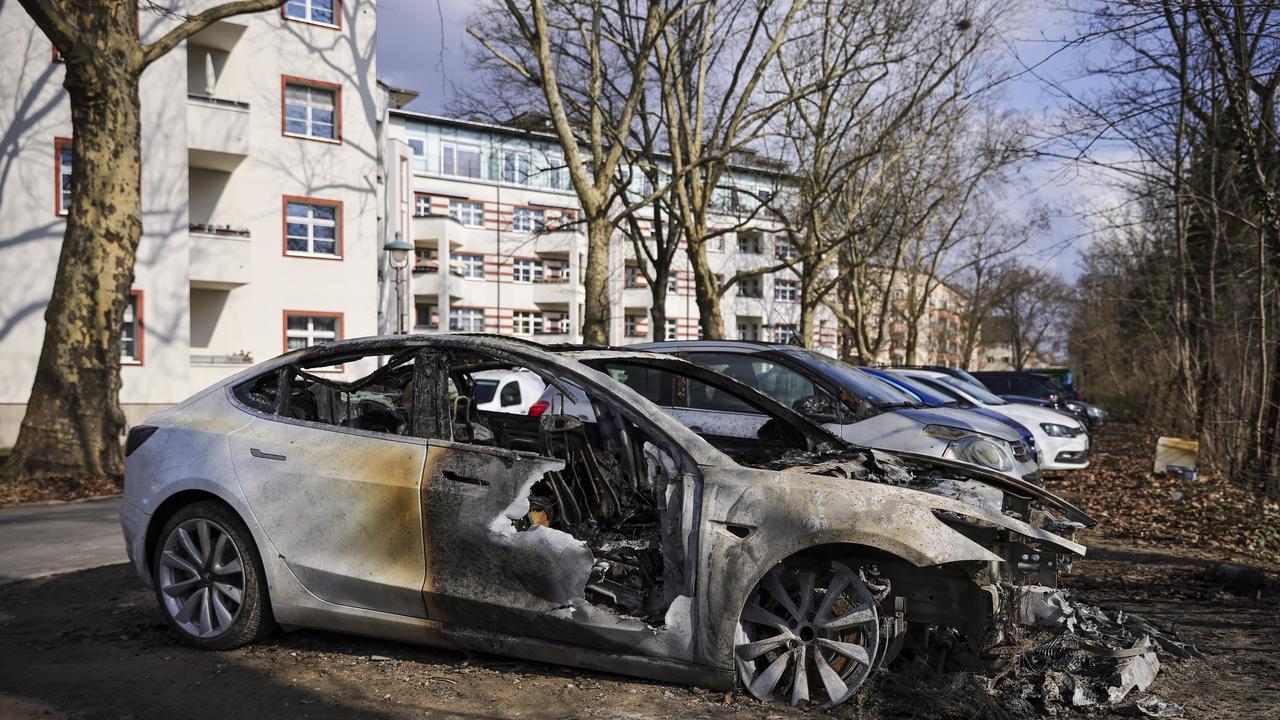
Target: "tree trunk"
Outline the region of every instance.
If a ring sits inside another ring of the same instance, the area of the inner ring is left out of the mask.
[[[123,469],[121,438],[126,422],[119,406],[121,327],[133,276],[134,261],[142,229],[140,192],[140,109],[137,75],[125,67],[112,67],[98,57],[93,68],[81,63],[68,63],[65,85],[71,97],[74,163],[73,193],[52,296],[46,309],[44,340],[30,397],[16,445],[3,471],[5,477],[20,478],[82,476],[121,476]]]
[[[585,280],[585,296],[583,327],[583,343],[589,345],[608,345],[610,314],[609,284],[610,242],[614,226],[606,215],[587,218],[588,247]]]
[[[651,288],[652,307],[650,312],[651,324],[651,341],[666,341],[665,330],[667,317],[665,309],[665,305],[667,294],[667,285],[670,274],[670,267],[654,267],[653,284]]]
[[[710,269],[705,242],[705,229],[701,228],[699,232],[690,232],[687,236],[687,253],[695,283],[695,294],[704,340],[724,340],[724,324],[719,305],[719,285]]]

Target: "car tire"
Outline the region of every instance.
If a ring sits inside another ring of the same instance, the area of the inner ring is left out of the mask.
[[[779,564],[766,573],[745,601],[735,636],[734,657],[740,681],[750,695],[764,702],[786,702],[794,706],[816,703],[828,709],[846,701],[853,696],[882,660],[879,604],[858,573],[843,563],[796,559]]]
[[[152,576],[158,605],[166,621],[187,644],[206,650],[230,650],[264,638],[276,629],[270,606],[262,563],[250,533],[238,516],[224,505],[215,501],[200,501],[181,508],[166,522],[159,536],[152,560]]]

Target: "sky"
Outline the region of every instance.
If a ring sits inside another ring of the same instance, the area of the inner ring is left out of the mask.
[[[393,85],[418,90],[421,94],[408,109],[445,114],[453,86],[465,86],[469,75],[468,55],[476,46],[464,29],[475,4],[466,0],[381,0],[378,4],[378,55],[380,79]],[[1048,125],[1068,104],[1046,80],[1062,84],[1075,93],[1089,93],[1092,80],[1081,75],[1085,51],[1063,43],[1077,32],[1075,16],[1061,9],[1061,0],[1030,0],[1025,11],[1006,33],[1005,58],[1012,79],[1007,82],[1002,100],[1010,109],[1031,114]],[[1089,243],[1089,214],[1114,203],[1115,193],[1103,175],[1058,161],[1038,161],[1030,164],[1016,179],[1007,199],[1012,213],[1042,205],[1051,208],[1050,230],[1023,250],[1025,262],[1055,271],[1070,281],[1078,277],[1080,252]]]

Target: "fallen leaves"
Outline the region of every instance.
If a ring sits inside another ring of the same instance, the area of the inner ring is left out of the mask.
[[[1135,544],[1190,547],[1225,551],[1280,563],[1280,504],[1260,500],[1219,474],[1203,471],[1194,482],[1151,473],[1157,433],[1151,429],[1135,425],[1114,423],[1104,426],[1094,438],[1094,456],[1089,469],[1070,472],[1048,481],[1049,488],[1072,499],[1099,521],[1099,530],[1109,536],[1133,540]]]

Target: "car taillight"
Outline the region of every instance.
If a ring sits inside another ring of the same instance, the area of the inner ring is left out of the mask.
[[[128,432],[125,449],[125,457],[129,456],[160,428],[147,425],[140,425],[132,428]]]
[[[528,411],[528,416],[538,417],[545,413],[550,408],[550,402],[540,400],[531,405]]]

